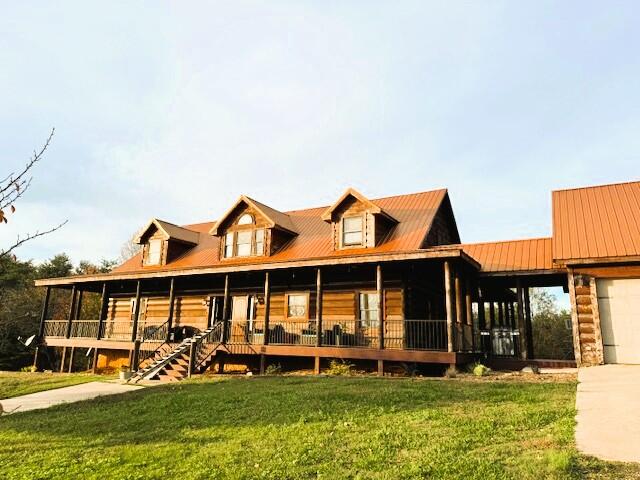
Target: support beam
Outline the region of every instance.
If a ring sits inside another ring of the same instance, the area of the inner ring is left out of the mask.
[[[315,375],[319,375],[321,372],[321,365],[320,360],[321,360],[319,356],[315,356],[314,359],[314,373]]]
[[[383,350],[384,346],[384,299],[383,280],[382,269],[379,263],[376,267],[376,285],[378,305],[377,304],[378,327],[378,348]]]
[[[139,317],[140,310],[141,292],[141,282],[142,281],[138,280],[136,286],[136,292],[134,309],[132,323],[132,330],[131,341],[134,342],[137,338],[138,321]]]
[[[466,319],[466,323],[470,328],[467,330],[470,332],[471,336],[469,343],[469,345],[473,351],[475,344],[475,340],[473,320],[472,299],[472,294],[471,281],[467,278],[465,285],[465,305]]]
[[[316,271],[316,346],[322,346],[322,339],[323,327],[322,323],[323,295],[322,274],[322,270],[318,267]],[[319,374],[319,357],[317,357],[317,373],[315,374]]]
[[[62,355],[61,359],[60,368],[60,373],[62,373],[64,372],[66,356],[67,347],[63,347]]]
[[[78,292],[74,316],[74,320],[78,320],[81,319],[81,311],[83,296],[83,290],[79,290]]]
[[[69,358],[68,373],[72,373],[74,357],[75,357],[75,347],[71,347],[70,355]]]
[[[377,370],[378,376],[384,376],[384,360],[380,360],[380,358],[377,362]]]
[[[482,289],[478,286],[478,327],[481,331],[486,329],[486,321],[485,306]]]
[[[463,332],[464,314],[464,302],[462,292],[461,278],[457,268],[454,274],[455,293],[456,303],[456,325],[458,337],[459,341],[457,347],[457,351],[464,350],[465,346],[465,340]]]
[[[140,352],[141,340],[137,337],[134,342],[134,347],[132,357],[131,365],[131,369],[132,373],[137,371],[139,366]]]
[[[229,328],[229,318],[230,300],[229,283],[230,281],[228,273],[225,276],[223,300],[223,327],[221,335],[221,342],[225,343],[227,339],[227,335]],[[220,374],[224,368],[224,363],[220,362],[221,368]]]
[[[265,272],[264,293],[264,306],[265,310],[264,317],[263,340],[263,344],[266,345],[269,343],[270,311],[271,287],[270,289],[270,276],[269,271]],[[264,356],[261,356],[261,374],[265,373],[264,372]]]
[[[529,359],[535,358],[534,355],[533,332],[532,329],[532,319],[530,299],[530,292],[528,286],[524,288],[524,296],[525,318],[525,326],[527,346],[527,354]]]
[[[266,370],[266,355],[262,354],[260,354],[260,364],[259,371],[260,375],[264,375]]]
[[[491,301],[489,305],[489,322],[487,326],[488,329],[490,330],[496,326],[496,321],[495,302]]]
[[[174,314],[175,306],[175,277],[172,277],[170,281],[169,296],[169,308],[167,322],[167,341],[170,341],[173,325]]]
[[[503,302],[499,301],[498,304],[498,322],[497,322],[499,327],[505,327],[504,316]]]
[[[107,282],[103,283],[101,298],[101,306],[99,316],[99,321],[97,335],[98,340],[102,338],[104,326],[104,323],[107,317],[108,311],[109,293],[108,289]]]
[[[51,287],[47,285],[46,289],[41,315],[38,333],[38,339],[42,339],[44,335],[45,324],[48,312],[49,300],[50,302]]]
[[[99,354],[99,350],[98,348],[94,348],[94,352],[92,366],[92,373],[95,374],[97,370],[98,358]]]
[[[66,332],[66,338],[70,338],[71,334],[72,326],[72,322],[75,312],[75,307],[77,296],[77,287],[74,285],[72,288],[71,294],[70,305],[68,314],[68,318]]]
[[[454,338],[454,330],[453,326],[454,318],[454,314],[453,310],[454,306],[452,299],[452,278],[451,265],[449,261],[444,261],[444,282],[446,313],[447,335],[447,352],[453,352]]]
[[[526,360],[528,358],[525,323],[524,306],[524,294],[521,280],[518,277],[516,281],[517,303],[517,328],[520,334],[520,341],[521,357]]]

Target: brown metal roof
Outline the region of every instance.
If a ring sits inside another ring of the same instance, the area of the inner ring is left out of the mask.
[[[640,256],[640,181],[556,191],[552,192],[553,217],[553,238],[552,247],[554,261],[563,261],[619,257]]]
[[[504,272],[515,272],[552,270],[554,266],[552,259],[551,238],[534,238],[520,240],[466,244],[462,245],[464,251],[481,264],[481,272],[489,273]]]
[[[164,234],[167,239],[173,239],[192,244],[196,244],[198,241],[198,234],[192,230],[158,219],[153,218],[138,234],[134,240],[137,243],[141,243],[142,238],[152,225],[159,229]]]
[[[290,221],[294,231],[298,233],[285,247],[271,256],[219,259],[219,238],[208,233],[216,223],[211,222],[189,225],[182,227],[199,233],[198,244],[170,263],[162,266],[141,266],[141,253],[135,256],[113,270],[113,273],[179,269],[279,262],[289,262],[325,258],[335,258],[383,253],[420,251],[438,209],[447,196],[447,189],[383,198],[374,200],[377,205],[398,221],[383,243],[374,248],[351,249],[334,251],[332,245],[332,227],[321,218],[322,214],[328,207],[323,207],[293,211],[283,213]]]

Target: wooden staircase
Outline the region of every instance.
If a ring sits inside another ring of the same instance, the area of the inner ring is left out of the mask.
[[[130,379],[128,383],[136,383],[142,380],[159,380],[165,382],[176,382],[189,377],[190,373],[202,373],[214,362],[219,351],[225,351],[221,337],[223,325],[221,321],[213,326],[179,344],[172,349],[168,348],[166,344],[158,348],[153,356],[142,363],[140,367]]]

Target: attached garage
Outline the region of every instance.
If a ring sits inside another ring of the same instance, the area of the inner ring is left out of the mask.
[[[597,279],[597,286],[598,304],[599,310],[605,363],[640,364],[640,278],[632,279]]]

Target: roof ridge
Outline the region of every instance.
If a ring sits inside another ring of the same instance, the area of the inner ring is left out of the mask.
[[[591,189],[609,187],[621,185],[636,184],[640,184],[640,180],[633,180],[631,181],[614,182],[610,183],[602,184],[587,186],[576,187],[561,189],[556,189],[552,190],[552,193],[561,192]]]
[[[550,240],[553,238],[550,236],[541,236],[539,237],[531,237],[518,239],[506,240],[483,241],[479,242],[465,243],[456,244],[459,245],[468,246],[475,245],[505,243],[520,242],[536,240]]]
[[[384,197],[372,198],[366,198],[370,201],[374,203],[381,200],[386,200],[401,197],[406,197],[415,196],[428,193],[447,192],[449,191],[446,187],[441,188],[410,193],[393,195]],[[331,207],[331,205],[322,205],[324,206],[310,207],[304,208],[286,211],[281,212],[288,214],[304,211],[319,209],[326,209]]]

